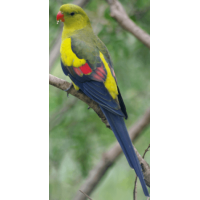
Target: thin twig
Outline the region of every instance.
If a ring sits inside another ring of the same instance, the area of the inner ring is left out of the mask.
[[[137,200],[137,174],[136,176],[135,181],[134,185],[135,183],[133,194],[133,200]]]
[[[134,186],[135,185],[134,187],[133,194],[133,200],[137,200],[137,176],[136,174],[135,182]],[[142,157],[144,160],[145,154],[149,151],[150,145],[150,143],[147,148],[146,150],[145,148],[145,151]],[[149,196],[147,199],[148,200]]]
[[[143,159],[144,158],[146,153],[149,151],[150,145],[151,144],[149,144],[143,155]]]
[[[84,191],[78,190],[81,192],[88,198],[91,200],[92,200],[88,195],[83,192]]]

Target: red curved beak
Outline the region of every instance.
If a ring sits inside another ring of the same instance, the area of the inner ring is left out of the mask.
[[[56,21],[61,20],[62,22],[66,21],[64,19],[64,14],[61,13],[61,11],[59,11],[56,18],[58,20]]]

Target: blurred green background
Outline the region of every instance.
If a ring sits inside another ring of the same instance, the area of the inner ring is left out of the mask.
[[[50,200],[71,200],[74,196],[87,177],[89,172],[98,162],[101,158],[103,153],[109,149],[116,140],[112,131],[106,128],[99,118],[92,109],[88,110],[87,105],[69,94],[68,99],[66,93],[50,85],[49,92],[50,131],[49,134],[49,168]],[[143,115],[149,106],[150,102],[150,52],[148,48],[140,42],[131,34],[121,28],[115,20],[110,17],[109,5],[103,0],[91,0],[84,8],[91,21],[94,31],[105,44],[110,52],[118,82],[128,112],[129,118],[126,122],[128,129],[138,118]],[[129,166],[123,154],[117,161],[107,172],[96,189],[90,196],[94,200],[107,200],[114,199],[116,200],[133,199],[133,190],[135,177],[135,173]],[[150,33],[150,0],[120,0],[123,6],[131,19],[138,25],[148,33]],[[56,16],[59,9],[60,5],[67,3],[73,3],[73,1],[61,1],[50,0],[49,5],[49,43],[50,51],[61,29],[61,24],[56,24]],[[150,129],[148,126],[133,143],[142,156],[150,141]],[[61,68],[59,56],[51,69],[50,73],[58,77],[70,82],[69,78],[64,75]],[[137,196],[139,200],[146,199],[143,193],[139,181],[138,183]],[[150,152],[145,155],[145,160],[150,164]]]

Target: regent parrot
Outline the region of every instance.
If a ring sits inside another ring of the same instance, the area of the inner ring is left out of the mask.
[[[91,26],[89,18],[82,8],[76,5],[70,4],[66,4],[61,6],[57,16],[57,22],[62,21],[64,24],[62,35],[62,39],[60,51],[61,55],[61,63],[62,69],[65,75],[70,77],[76,90],[81,90],[86,95],[98,103],[102,111],[106,117],[126,157],[131,168],[133,168],[139,178],[145,195],[149,197],[149,194],[144,179],[141,167],[133,147],[123,118],[127,119],[128,116],[126,110],[118,85],[109,53],[105,45],[94,33]]]

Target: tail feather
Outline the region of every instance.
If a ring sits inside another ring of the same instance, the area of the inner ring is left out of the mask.
[[[126,127],[123,117],[121,117],[108,111],[104,108],[101,106],[100,106],[102,111],[106,117],[122,149],[124,153],[131,168],[133,168],[135,171],[140,180],[145,196],[149,197],[149,195],[144,179],[141,167],[135,152],[127,130]]]

